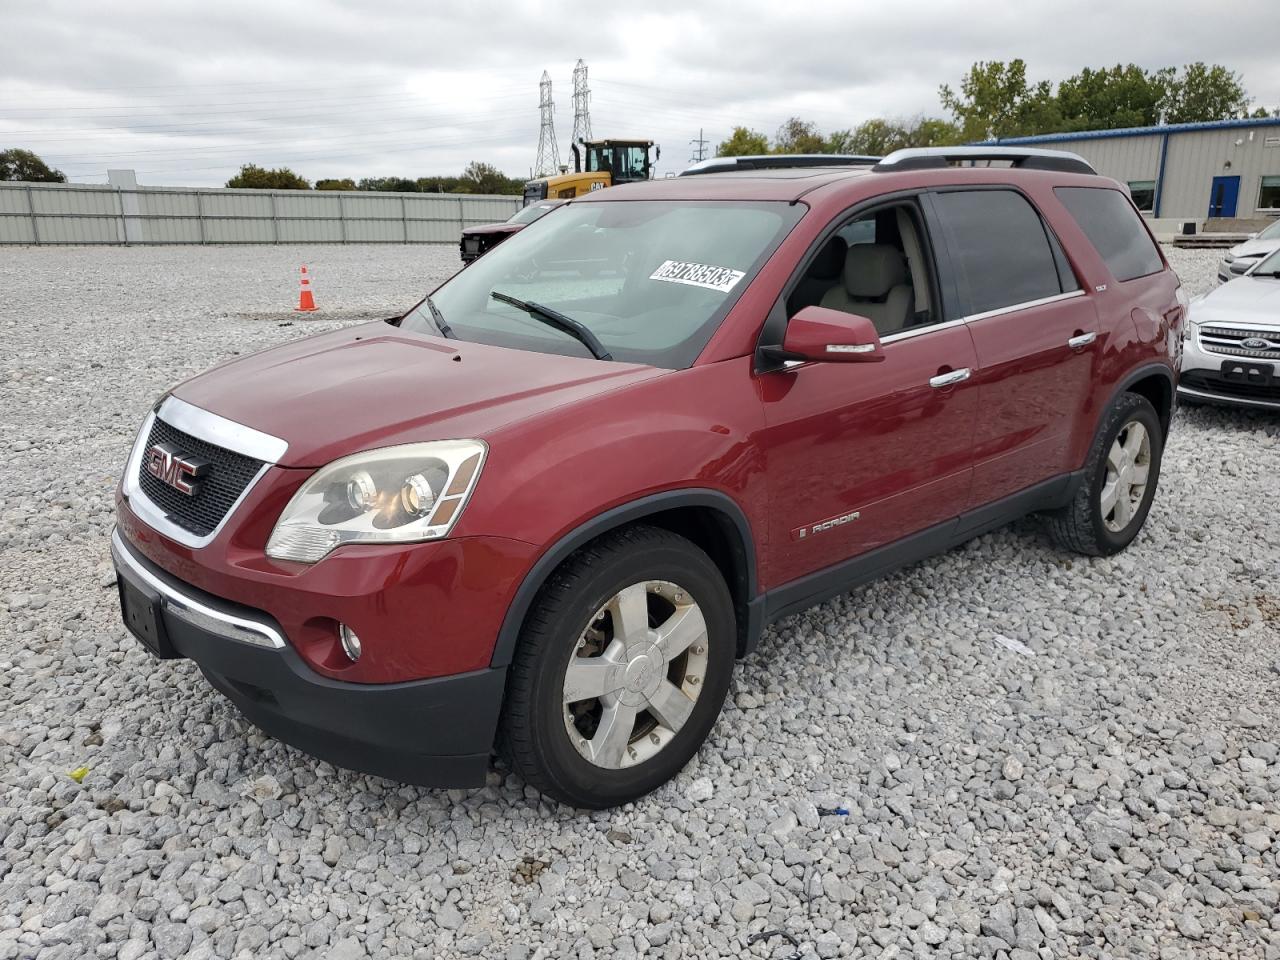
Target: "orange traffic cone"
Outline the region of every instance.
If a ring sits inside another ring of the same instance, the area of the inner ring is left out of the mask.
[[[315,303],[313,293],[310,286],[310,282],[307,267],[302,264],[300,281],[299,302],[294,312],[312,312],[318,309]]]

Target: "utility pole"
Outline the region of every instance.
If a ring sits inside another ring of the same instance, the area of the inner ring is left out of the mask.
[[[535,166],[537,177],[553,176],[559,172],[560,161],[554,126],[554,108],[552,96],[552,82],[548,73],[544,70],[539,85],[539,104],[541,121],[537,155]]]
[[[706,159],[706,148],[709,141],[703,137],[703,129],[700,127],[698,137],[689,142],[695,147],[689,162],[695,163],[700,162]]]
[[[574,112],[573,130],[570,144],[576,144],[584,140],[591,140],[592,134],[589,106],[590,100],[590,91],[588,87],[588,69],[583,60],[579,59],[573,71],[573,93],[572,97]]]

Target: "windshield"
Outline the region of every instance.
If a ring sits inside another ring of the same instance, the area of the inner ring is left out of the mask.
[[[1266,276],[1274,278],[1280,275],[1280,250],[1277,250],[1261,261],[1258,265],[1251,273],[1252,276]]]
[[[588,147],[586,160],[587,172],[609,172],[621,179],[646,179],[648,175],[648,149],[643,146],[627,146],[613,145],[605,147]]]
[[[1277,220],[1261,231],[1255,239],[1264,239],[1269,240],[1276,239],[1280,239],[1280,219]]]
[[[676,369],[690,366],[748,283],[807,208],[780,202],[669,201],[604,201],[569,203],[555,214],[516,234],[452,277],[431,296],[457,339],[577,357],[593,355],[580,340],[491,295],[495,292],[557,311],[586,327],[616,360]],[[439,331],[425,302],[404,316],[401,327],[434,336]]]
[[[558,205],[554,203],[535,203],[523,208],[505,222],[512,224],[528,224],[540,218]]]

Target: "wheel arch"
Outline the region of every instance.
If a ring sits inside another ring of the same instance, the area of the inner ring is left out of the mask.
[[[1108,408],[1121,393],[1128,392],[1139,394],[1151,402],[1159,417],[1163,434],[1167,437],[1172,417],[1176,388],[1175,377],[1167,365],[1158,363],[1144,366],[1134,371],[1121,381],[1118,388],[1109,399]]]
[[[757,588],[757,565],[754,539],[744,511],[733,498],[717,490],[694,488],[660,492],[610,509],[576,526],[544,552],[525,576],[508,607],[495,644],[491,666],[506,667],[511,661],[525,620],[541,588],[553,571],[578,549],[601,536],[622,527],[641,522],[660,527],[688,538],[706,552],[723,574],[733,600],[738,629],[738,656],[742,656],[752,651],[763,627],[763,606]]]

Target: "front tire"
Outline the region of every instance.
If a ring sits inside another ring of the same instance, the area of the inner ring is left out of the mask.
[[[677,774],[700,747],[717,719],[729,686],[736,649],[736,622],[729,592],[715,564],[694,543],[666,530],[636,525],[606,535],[578,551],[557,569],[542,589],[524,625],[510,671],[501,727],[500,749],[517,772],[539,791],[574,806],[597,809],[626,803],[647,794]]]
[[[1138,394],[1126,393],[1120,396],[1105,416],[1086,462],[1083,482],[1069,506],[1049,516],[1049,530],[1059,544],[1078,553],[1091,556],[1110,556],[1126,548],[1138,534],[1144,524],[1157,488],[1164,436],[1160,419],[1150,401]]]

